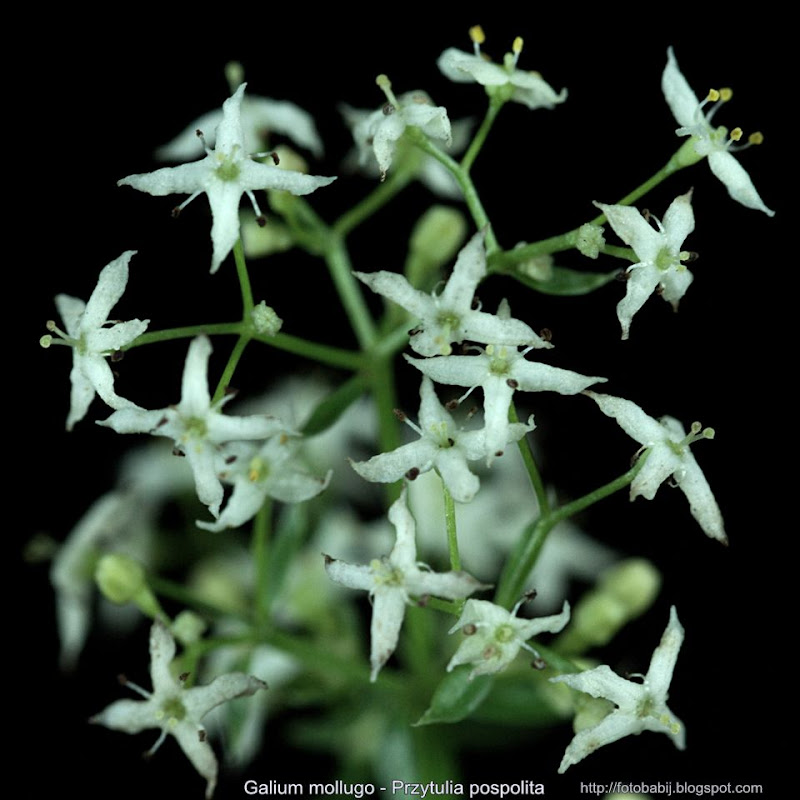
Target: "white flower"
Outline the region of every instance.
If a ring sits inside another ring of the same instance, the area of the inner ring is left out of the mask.
[[[568,602],[564,602],[561,614],[534,619],[519,619],[516,615],[523,601],[519,602],[511,612],[488,601],[470,599],[466,603],[458,621],[449,632],[462,631],[466,636],[447,666],[448,671],[462,664],[476,664],[470,675],[470,680],[479,675],[496,673],[506,668],[523,647],[538,659],[540,654],[526,641],[544,632],[556,633],[562,630],[570,619],[570,608]]]
[[[451,125],[445,108],[434,105],[429,96],[423,91],[406,92],[398,98],[392,93],[390,80],[384,75],[380,75],[376,81],[386,94],[388,102],[379,109],[356,120],[353,129],[353,136],[359,151],[359,159],[363,167],[367,166],[373,156],[376,161],[383,181],[390,167],[400,140],[408,127],[417,128],[429,138],[440,141],[449,146],[452,141]]]
[[[640,261],[627,269],[626,297],[617,305],[617,315],[622,327],[622,339],[628,339],[631,322],[634,315],[644,304],[653,291],[658,287],[664,299],[672,304],[674,310],[692,282],[693,276],[683,263],[691,257],[689,252],[680,250],[684,240],[694,229],[694,215],[691,207],[691,191],[676,198],[667,210],[662,223],[656,218],[651,216],[659,230],[654,229],[636,208],[617,205],[594,204],[603,211],[613,229],[623,241],[631,246]]]
[[[318,157],[323,155],[323,144],[310,114],[292,103],[248,94],[241,101],[241,121],[244,150],[248,153],[258,152],[264,149],[266,136],[272,133],[287,136],[296,144],[308,150]],[[214,148],[216,141],[216,130],[223,120],[225,114],[221,108],[203,115],[190,124],[173,140],[156,151],[156,158],[166,161],[183,161],[204,156],[203,143],[197,135],[198,130],[204,132],[207,146]]]
[[[623,679],[605,665],[576,674],[563,674],[550,679],[597,698],[605,698],[618,706],[596,726],[577,732],[567,748],[558,771],[562,773],[602,746],[616,741],[625,736],[648,730],[667,734],[679,749],[685,748],[685,728],[666,705],[669,687],[678,655],[684,636],[684,630],[677,618],[676,608],[672,606],[668,625],[652,657],[648,671],[642,683]]]
[[[447,78],[455,82],[476,82],[488,88],[486,92],[493,93],[499,89],[507,94],[506,99],[523,104],[530,109],[545,108],[551,109],[557,104],[564,102],[567,96],[566,88],[557,94],[550,85],[546,83],[538,72],[518,70],[516,67],[523,45],[522,37],[518,37],[514,40],[511,53],[506,54],[502,65],[491,62],[479,49],[485,38],[480,27],[476,26],[469,31],[473,41],[475,53],[471,54],[452,48],[445,50],[437,61],[438,67]]]
[[[90,722],[133,734],[149,728],[161,728],[162,734],[149,753],[153,753],[168,734],[173,735],[197,771],[207,782],[206,799],[213,795],[217,780],[218,764],[201,721],[209,711],[227,701],[252,694],[267,687],[266,682],[239,672],[218,676],[211,684],[185,689],[181,680],[174,678],[169,667],[176,653],[175,641],[165,626],[157,621],[152,626],[150,636],[150,670],[153,692],[146,692],[128,681],[127,685],[143,695],[144,701],[122,700],[113,703],[100,713],[91,718]]]
[[[328,486],[331,473],[323,480],[307,473],[295,463],[299,442],[283,433],[270,437],[263,445],[256,446],[249,443],[235,442],[223,448],[218,458],[225,466],[221,476],[224,481],[233,484],[233,492],[218,519],[213,523],[198,521],[197,526],[213,532],[240,526],[256,515],[268,496],[286,503],[298,503],[316,496]]]
[[[483,231],[475,234],[460,252],[450,278],[440,294],[428,294],[412,287],[404,276],[386,270],[368,274],[357,272],[353,273],[375,292],[397,303],[420,321],[410,337],[410,345],[415,352],[423,356],[448,355],[452,352],[451,344],[466,341],[512,345],[529,345],[539,347],[550,347],[530,327],[521,321],[500,314],[494,315],[473,308],[474,292],[487,273]]]
[[[332,580],[349,588],[369,591],[373,606],[371,628],[371,680],[375,681],[380,670],[395,650],[404,618],[406,605],[412,596],[421,597],[432,595],[449,599],[465,598],[484,586],[467,573],[454,571],[436,574],[416,563],[415,524],[406,504],[405,490],[389,510],[389,519],[396,528],[396,542],[388,558],[374,560],[368,565],[353,565],[325,556],[325,569]]]
[[[136,251],[126,251],[102,270],[95,288],[88,302],[63,294],[56,295],[55,302],[67,332],[59,331],[54,322],[48,322],[48,329],[59,335],[59,340],[47,335],[41,340],[44,346],[61,342],[73,347],[73,365],[70,377],[72,386],[70,410],[67,420],[67,429],[71,430],[76,422],[84,418],[92,401],[97,393],[111,408],[118,409],[134,406],[131,402],[117,395],[114,390],[114,375],[105,357],[128,345],[147,329],[149,321],[136,319],[125,322],[117,322],[108,326],[109,313],[124,293],[129,276],[128,263]]]
[[[690,449],[690,444],[700,439],[711,439],[715,435],[712,428],[701,429],[700,423],[694,422],[688,436],[681,423],[672,417],[666,416],[659,421],[649,416],[635,403],[622,398],[587,391],[586,394],[596,402],[604,414],[615,419],[626,433],[650,451],[645,462],[631,484],[630,497],[632,501],[641,494],[648,499],[653,499],[660,485],[671,476],[687,497],[692,515],[698,522],[707,535],[727,544],[721,512],[704,475]]]
[[[662,89],[666,100],[676,120],[680,125],[676,132],[680,136],[691,136],[695,151],[700,158],[707,156],[710,169],[725,185],[731,197],[746,207],[762,211],[772,217],[775,213],[763,203],[748,174],[730,152],[738,149],[735,144],[742,136],[741,128],[736,128],[729,133],[725,127],[714,128],[710,122],[720,106],[732,97],[731,89],[712,90],[701,104],[679,69],[672,46],[668,50],[668,61],[662,76]],[[750,136],[749,144],[760,143],[762,136],[757,133]],[[703,115],[703,107],[710,101],[715,103],[707,114]]]
[[[187,193],[191,196],[175,209],[176,214],[201,193],[207,193],[213,216],[211,234],[213,249],[211,272],[216,272],[222,261],[230,252],[239,236],[239,204],[242,194],[247,194],[258,217],[262,216],[253,191],[259,189],[284,190],[296,195],[305,195],[331,183],[336,178],[306,175],[274,166],[259,163],[251,159],[246,147],[241,119],[241,106],[246,83],[242,85],[223,105],[223,118],[216,131],[216,150],[207,149],[207,155],[202,160],[172,168],[163,168],[150,173],[131,175],[119,180],[117,185],[129,185],[136,189],[157,196]]]
[[[223,488],[217,475],[215,463],[220,444],[231,441],[263,439],[282,430],[284,426],[278,420],[265,416],[231,417],[221,414],[219,410],[229,397],[212,404],[207,380],[208,362],[212,349],[209,338],[201,336],[194,339],[189,348],[183,374],[181,400],[179,404],[159,410],[147,411],[139,408],[121,409],[99,424],[111,428],[119,433],[148,433],[173,439],[177,450],[186,457],[192,469],[198,496],[216,518],[223,498]]]
[[[388,483],[398,480],[404,476],[410,480],[432,469],[436,469],[453,498],[460,503],[470,502],[480,488],[480,480],[468,468],[467,462],[485,458],[491,454],[487,451],[485,429],[465,431],[457,427],[452,417],[440,403],[433,387],[433,383],[427,376],[423,376],[420,393],[419,427],[405,420],[421,436],[417,441],[402,446],[393,451],[377,455],[365,462],[350,462],[357,473],[369,481]],[[516,423],[508,427],[509,442],[516,441],[534,428],[533,424]]]
[[[426,359],[416,359],[405,356],[408,362],[438,383],[470,387],[482,386],[484,394],[484,407],[487,462],[491,462],[492,456],[502,453],[506,443],[513,440],[509,433],[508,410],[514,391],[555,391],[565,395],[578,394],[595,383],[605,382],[606,378],[590,377],[544,364],[526,361],[525,356],[531,347],[519,353],[516,347],[502,346],[490,344],[480,354],[463,356],[442,356]]]

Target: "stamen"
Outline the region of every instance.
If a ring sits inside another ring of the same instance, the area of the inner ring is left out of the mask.
[[[171,213],[173,218],[177,218],[185,207],[193,200],[201,194],[202,194],[204,190],[202,191],[197,191],[190,195],[187,199],[177,206],[173,208]]]
[[[524,43],[522,37],[518,36],[514,40],[512,46],[513,62],[513,67],[516,67],[520,54],[523,48]]]
[[[743,130],[739,127],[735,127],[729,134],[730,141],[737,142],[741,139],[743,135]]]
[[[266,223],[266,219],[260,208],[255,196],[251,189],[245,190],[247,195],[250,200],[257,218],[258,223],[262,228]]]
[[[469,36],[473,43],[474,54],[479,57],[481,54],[480,47],[485,41],[485,33],[480,25],[474,25],[469,30]]]
[[[207,144],[203,131],[198,128],[195,133],[200,140],[206,154],[207,155],[212,155],[212,150]]]
[[[168,732],[166,728],[162,728],[161,734],[153,746],[147,751],[142,755],[146,758],[149,758],[154,754],[166,738]]]
[[[759,131],[749,134],[748,140],[748,144],[753,145],[758,145],[763,144],[764,138],[763,134]]]
[[[388,100],[394,108],[399,109],[400,105],[392,90],[392,85],[388,76],[382,73],[376,77],[376,84],[379,86],[386,96]]]

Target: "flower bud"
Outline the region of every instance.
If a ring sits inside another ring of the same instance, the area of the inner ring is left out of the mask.
[[[252,309],[251,317],[256,333],[274,337],[279,331],[283,322],[272,307],[267,306],[265,302],[261,301]]]
[[[145,571],[140,563],[127,555],[116,553],[107,553],[98,560],[95,570],[95,580],[102,594],[111,602],[120,605],[132,603],[138,606],[146,615],[154,618],[161,613],[158,602],[147,585]]]
[[[600,586],[603,591],[619,602],[626,612],[628,619],[632,619],[641,615],[651,606],[658,594],[661,584],[661,576],[655,566],[649,561],[639,558],[631,558],[624,561],[606,571],[600,579]]]
[[[171,628],[172,635],[185,646],[199,641],[207,626],[204,620],[195,613],[188,610],[184,610],[177,615]]]
[[[409,255],[406,263],[405,272],[410,284],[416,288],[427,290],[435,284],[440,269],[452,260],[466,237],[467,227],[463,213],[453,208],[434,204],[420,217],[413,229],[409,243]]]
[[[579,228],[577,233],[576,246],[579,252],[583,255],[589,258],[594,259],[598,258],[600,251],[605,243],[602,226],[586,223]]]

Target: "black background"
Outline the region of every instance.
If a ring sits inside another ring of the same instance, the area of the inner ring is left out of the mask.
[[[20,491],[34,491],[31,500],[9,495],[16,565],[25,542],[37,531],[62,539],[92,500],[111,487],[120,443],[89,420],[104,417],[99,402],[70,436],[62,430],[68,407],[68,360],[60,350],[42,351],[37,344],[59,291],[87,299],[101,267],[127,249],[136,249],[128,292],[116,311],[122,319],[149,316],[153,328],[228,318],[238,305],[232,263],[209,277],[208,205],[201,197],[175,223],[169,214],[174,198],[151,198],[114,184],[121,176],[154,168],[150,152],[229,94],[221,68],[232,57],[243,61],[251,92],[291,100],[314,112],[327,149],[317,174],[335,174],[350,141],[335,109],[341,100],[365,109],[382,103],[374,75],[386,71],[398,92],[423,87],[455,117],[483,112],[479,87],[449,84],[436,70],[435,59],[446,46],[469,47],[467,28],[480,21],[487,32],[486,51],[500,56],[518,33],[526,39],[520,67],[538,69],[555,88],[569,87],[569,100],[553,112],[506,108],[473,173],[501,243],[532,240],[566,230],[593,216],[591,201],[613,202],[662,166],[676,146],[675,125],[658,88],[668,45],[673,43],[682,70],[698,95],[711,86],[732,85],[736,96],[718,121],[765,133],[765,144],[741,157],[775,220],[735,204],[704,163],[678,175],[647,197],[647,207],[660,216],[674,197],[693,186],[697,231],[685,245],[701,253],[679,315],[654,297],[635,318],[631,342],[621,342],[614,307],[623,289],[615,283],[587,299],[539,301],[504,283],[516,315],[555,332],[559,366],[609,377],[608,391],[636,400],[655,416],[665,413],[715,426],[718,438],[695,449],[726,518],[730,548],[703,537],[682,496],[664,488],[653,504],[616,497],[590,517],[593,532],[622,549],[658,562],[666,580],[658,606],[620,643],[639,659],[626,667],[643,671],[674,602],[687,632],[671,692],[671,707],[686,723],[689,749],[679,754],[665,738],[646,733],[605,749],[560,777],[555,769],[571,734],[566,727],[544,743],[469,760],[476,778],[500,781],[544,781],[548,796],[578,796],[579,781],[673,781],[770,784],[777,735],[770,715],[788,711],[785,656],[775,620],[788,618],[775,571],[792,533],[774,453],[787,436],[788,307],[795,256],[779,244],[792,221],[784,187],[793,179],[783,82],[789,54],[779,19],[724,19],[709,25],[677,8],[602,15],[532,8],[515,20],[453,14],[446,24],[393,8],[365,12],[270,9],[260,18],[229,8],[203,19],[104,22],[104,33],[90,35],[73,15],[62,20],[69,34],[47,43],[30,34],[28,62],[11,65],[13,112],[6,127],[6,157],[18,178],[11,285],[25,318],[13,335],[12,378],[5,391],[24,439],[10,441]],[[19,765],[45,794],[73,788],[85,797],[142,795],[201,797],[202,783],[171,741],[145,766],[137,757],[151,742],[89,727],[86,718],[120,695],[114,676],[123,671],[146,682],[146,627],[117,647],[91,638],[78,674],[63,676],[56,671],[57,641],[46,565],[23,565],[8,614],[14,636],[6,653],[13,702],[19,685]],[[561,419],[558,404],[536,405],[548,479],[576,494],[621,472],[632,452],[632,442],[578,397],[564,405],[577,413]],[[325,276],[299,257],[257,266],[256,293],[286,312],[287,332],[300,332],[331,294]],[[359,233],[352,241],[354,263],[363,270],[399,268],[411,222],[431,200],[425,189],[413,188],[394,210],[383,211],[376,220],[381,236]],[[118,390],[153,408],[176,400],[185,344],[179,342],[151,363],[149,350],[129,354]],[[277,719],[263,756],[248,776],[300,780],[332,778],[327,760],[306,762],[300,776]],[[311,199],[327,219],[370,188],[366,180],[340,180]],[[346,328],[334,318],[317,335],[345,346],[351,344]],[[240,777],[226,776],[216,797],[243,797]],[[277,356],[274,373],[292,365]],[[269,383],[260,373],[252,388]]]

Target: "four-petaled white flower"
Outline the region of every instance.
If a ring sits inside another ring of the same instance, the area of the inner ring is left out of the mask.
[[[772,217],[775,213],[764,204],[747,173],[731,153],[742,134],[741,129],[736,128],[729,134],[725,127],[714,128],[710,122],[720,106],[732,96],[730,89],[712,90],[701,104],[679,69],[672,46],[668,50],[668,61],[662,76],[662,89],[666,100],[676,120],[682,126],[675,132],[680,136],[691,136],[695,151],[700,158],[707,156],[711,171],[723,182],[732,198],[748,208],[762,211]],[[760,143],[761,134],[753,134],[750,138],[750,143]],[[703,115],[703,107],[710,101],[715,103],[707,114]]]
[[[349,588],[368,591],[373,604],[371,628],[371,680],[375,681],[380,670],[395,650],[405,613],[405,608],[411,597],[425,597],[431,595],[454,600],[465,598],[477,590],[486,587],[467,573],[455,571],[435,573],[416,562],[415,522],[406,504],[406,489],[389,509],[389,519],[396,528],[396,542],[388,558],[374,560],[368,565],[353,565],[325,556],[325,569],[332,580]]]
[[[502,314],[492,314],[473,308],[473,298],[478,285],[486,277],[487,267],[483,232],[477,232],[460,251],[451,275],[440,295],[428,294],[412,287],[404,276],[386,271],[354,274],[375,292],[397,303],[420,321],[417,327],[410,335],[410,344],[413,350],[422,356],[449,355],[452,351],[452,344],[467,341],[508,345],[527,345],[539,347],[550,347],[526,323]]]
[[[213,523],[198,521],[198,526],[212,532],[240,526],[255,516],[268,496],[286,503],[299,503],[320,494],[328,485],[332,472],[322,479],[309,474],[295,462],[299,441],[282,432],[270,438],[261,446],[243,442],[234,442],[223,447],[218,457],[223,466],[220,475],[223,481],[233,484],[233,491],[218,519]]]
[[[409,481],[432,469],[436,469],[449,492],[456,501],[466,503],[471,501],[480,487],[480,479],[469,470],[467,462],[488,457],[493,451],[487,451],[485,429],[465,431],[457,427],[452,417],[439,401],[431,381],[427,376],[423,376],[420,393],[419,427],[405,420],[421,436],[418,440],[402,446],[393,451],[376,455],[365,462],[350,462],[356,472],[367,480],[386,483],[393,482],[405,476]],[[533,428],[533,424],[514,423],[508,426],[508,439],[506,443],[518,440]]]
[[[178,405],[151,411],[136,407],[117,411],[107,419],[97,423],[111,428],[118,433],[148,433],[173,439],[177,450],[186,457],[192,469],[198,496],[214,516],[218,516],[224,492],[216,471],[216,462],[220,444],[231,441],[254,440],[264,439],[283,430],[284,426],[279,420],[262,414],[245,417],[224,416],[220,410],[229,397],[225,397],[212,404],[208,386],[208,362],[212,349],[209,339],[203,335],[194,339],[189,348],[183,374],[181,400]]]
[[[446,667],[448,671],[462,664],[475,664],[470,674],[470,680],[479,675],[496,673],[507,668],[522,647],[539,659],[539,654],[527,641],[543,632],[558,633],[568,624],[570,616],[570,606],[565,600],[560,614],[534,619],[520,619],[516,615],[524,600],[519,601],[511,611],[488,601],[470,599],[466,603],[458,621],[449,632],[462,631],[466,636]]]
[[[272,133],[286,136],[299,146],[308,150],[318,157],[323,155],[323,145],[311,115],[293,103],[247,94],[241,102],[241,120],[244,150],[248,153],[258,152],[264,149],[266,136]],[[216,130],[225,117],[221,108],[203,115],[190,124],[172,141],[156,150],[156,158],[166,161],[183,161],[204,156],[203,143],[197,135],[197,130],[204,131],[206,144],[213,149],[216,143]]]
[[[173,676],[170,666],[176,652],[175,641],[163,623],[156,621],[150,631],[150,671],[153,691],[149,692],[128,681],[126,685],[143,695],[145,701],[121,700],[113,703],[100,713],[91,718],[90,722],[132,734],[151,728],[161,728],[162,734],[147,754],[153,754],[169,733],[173,735],[199,774],[207,781],[206,798],[211,798],[217,782],[218,764],[201,721],[207,713],[223,703],[267,688],[267,684],[258,678],[241,673],[221,675],[208,685],[186,689],[181,679]]]
[[[308,175],[253,161],[246,149],[241,118],[241,105],[246,84],[242,84],[223,105],[223,117],[216,131],[216,149],[207,149],[207,155],[202,160],[172,168],[163,168],[150,173],[130,175],[118,181],[118,185],[129,185],[136,189],[157,196],[187,193],[191,196],[176,208],[176,213],[202,193],[207,193],[213,216],[211,234],[213,249],[211,272],[216,272],[222,261],[230,252],[239,236],[239,204],[242,194],[247,194],[258,217],[262,215],[253,191],[259,189],[284,190],[296,195],[305,195],[331,183],[335,178]]]
[[[380,75],[376,80],[387,96],[388,102],[379,109],[354,121],[353,134],[362,166],[367,166],[372,156],[377,163],[382,181],[391,166],[397,147],[407,128],[417,128],[428,138],[442,142],[449,147],[452,142],[451,125],[445,108],[434,105],[430,97],[423,91],[409,91],[397,97],[392,93],[390,80],[384,75]]]
[[[527,348],[521,352],[515,347],[490,344],[478,354],[462,356],[449,355],[426,359],[415,359],[404,355],[408,362],[438,383],[474,388],[480,385],[483,389],[487,463],[491,463],[493,456],[501,454],[507,442],[514,440],[509,431],[508,410],[514,391],[553,391],[566,395],[578,394],[595,383],[605,382],[605,378],[587,376],[541,363],[527,361],[524,357],[531,348]]]
[[[577,732],[567,748],[558,771],[562,773],[602,746],[615,742],[625,736],[648,730],[667,734],[679,749],[685,748],[685,731],[682,723],[667,706],[668,690],[684,635],[684,630],[678,619],[675,607],[672,606],[668,625],[652,657],[648,671],[642,683],[624,679],[605,665],[576,674],[563,674],[550,679],[597,698],[605,698],[618,706],[596,726]]]
[[[660,485],[671,476],[687,497],[691,513],[707,535],[722,542],[728,543],[720,510],[703,473],[690,450],[690,444],[700,439],[714,437],[714,431],[695,422],[688,436],[680,422],[674,418],[667,416],[657,420],[647,415],[638,405],[626,399],[587,391],[586,394],[596,402],[604,414],[617,420],[624,431],[649,451],[645,462],[631,484],[630,497],[632,501],[641,494],[648,499],[653,499]]]
[[[127,285],[129,272],[128,263],[136,251],[126,251],[102,270],[95,288],[88,302],[63,294],[56,295],[55,302],[67,332],[59,331],[54,322],[48,322],[48,328],[61,338],[43,337],[42,344],[47,347],[53,342],[61,342],[73,347],[73,366],[71,372],[71,404],[66,426],[70,431],[76,422],[84,418],[92,401],[97,393],[111,408],[118,409],[134,406],[131,402],[117,395],[114,390],[114,375],[105,358],[127,345],[147,330],[149,320],[136,319],[107,326],[109,313],[122,296]]]
[[[658,286],[665,301],[670,302],[676,312],[680,301],[694,278],[683,262],[691,258],[691,253],[681,250],[684,240],[694,229],[694,218],[690,191],[676,198],[669,207],[662,222],[651,216],[659,230],[654,229],[637,209],[625,206],[594,203],[606,216],[610,225],[621,239],[632,247],[640,261],[627,269],[626,296],[617,304],[617,315],[622,328],[622,339],[628,339],[632,318]]]
[[[476,51],[472,54],[451,47],[442,53],[437,62],[440,71],[449,79],[455,82],[476,82],[486,87],[489,94],[499,91],[506,93],[505,99],[520,103],[531,109],[546,108],[551,109],[557,104],[564,102],[567,96],[566,88],[557,94],[538,72],[518,70],[516,66],[523,46],[522,37],[516,37],[512,46],[512,52],[506,54],[502,65],[491,62],[479,49],[485,38],[480,27],[476,26],[469,31]]]

